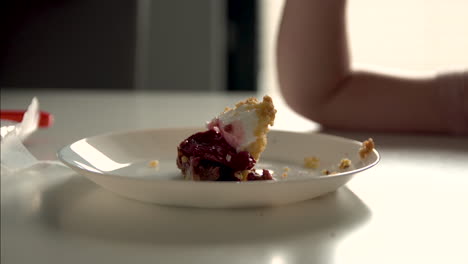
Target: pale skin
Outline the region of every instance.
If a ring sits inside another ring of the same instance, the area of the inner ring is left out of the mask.
[[[346,0],[286,0],[278,37],[277,50],[277,66],[281,91],[287,103],[297,112],[329,128],[352,130],[362,130],[396,132],[423,132],[450,133],[451,129],[446,120],[446,114],[440,106],[440,97],[437,90],[441,83],[434,75],[423,78],[405,78],[362,71],[352,71],[350,67],[345,20]],[[463,110],[468,113],[468,89],[465,85],[465,91],[462,97]],[[468,75],[466,71],[463,76],[468,81]]]

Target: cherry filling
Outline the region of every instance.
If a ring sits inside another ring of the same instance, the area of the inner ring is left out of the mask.
[[[240,179],[234,173],[249,170],[246,180],[265,180],[272,179],[271,174],[265,169],[261,176],[253,170],[256,160],[246,151],[237,152],[232,146],[228,144],[222,135],[218,132],[214,130],[208,130],[208,131],[196,133],[185,140],[179,145],[178,150],[177,166],[181,169],[186,178],[205,181],[207,180],[214,181],[239,181]]]

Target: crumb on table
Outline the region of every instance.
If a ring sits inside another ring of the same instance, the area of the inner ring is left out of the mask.
[[[371,153],[375,146],[375,144],[372,138],[368,138],[370,139],[363,141],[361,147],[359,150],[359,154],[362,159],[364,159]]]
[[[151,160],[148,165],[149,165],[149,167],[153,168],[157,168],[159,165],[159,161],[157,160]]]
[[[332,175],[337,174],[337,172],[328,170],[329,169],[323,169],[322,172],[323,175]]]
[[[319,167],[320,161],[317,157],[313,156],[309,156],[311,157],[305,157],[304,160],[304,167],[309,168],[315,169]]]
[[[341,160],[339,165],[339,169],[346,169],[350,167],[352,163],[351,160],[350,160],[346,158],[345,158]]]

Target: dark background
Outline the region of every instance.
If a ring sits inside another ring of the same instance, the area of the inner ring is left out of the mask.
[[[135,77],[135,56],[138,1],[128,0],[113,1],[109,0],[45,0],[41,1],[25,0],[3,0],[0,5],[0,85],[1,89],[10,88],[102,89],[134,89]],[[258,46],[257,34],[258,20],[258,3],[252,0],[226,0],[225,8],[226,46],[225,52],[226,74],[224,90],[257,90]],[[153,0],[163,7],[166,0]],[[156,38],[165,38],[163,34]],[[178,23],[175,18],[172,23]]]

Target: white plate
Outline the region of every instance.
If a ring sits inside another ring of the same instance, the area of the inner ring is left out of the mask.
[[[333,191],[348,182],[354,174],[367,169],[378,163],[380,155],[375,150],[364,160],[360,159],[358,153],[361,142],[333,136],[314,133],[305,134],[280,131],[270,131],[268,145],[256,167],[258,169],[270,169],[276,181],[232,182],[202,182],[184,181],[176,165],[177,149],[178,144],[190,135],[202,129],[182,128],[179,129],[163,129],[114,133],[82,139],[62,148],[58,153],[59,159],[71,168],[104,188],[123,196],[141,201],[167,205],[212,208],[253,207],[281,205],[311,199]],[[322,175],[321,170],[326,169],[336,171],[341,158],[349,158],[353,165],[347,170],[334,175]],[[308,156],[317,156],[320,160],[320,167],[316,169],[307,169],[303,167],[303,159]],[[155,169],[148,164],[153,160],[159,160],[159,166]],[[289,168],[288,177],[282,177],[285,167]]]

